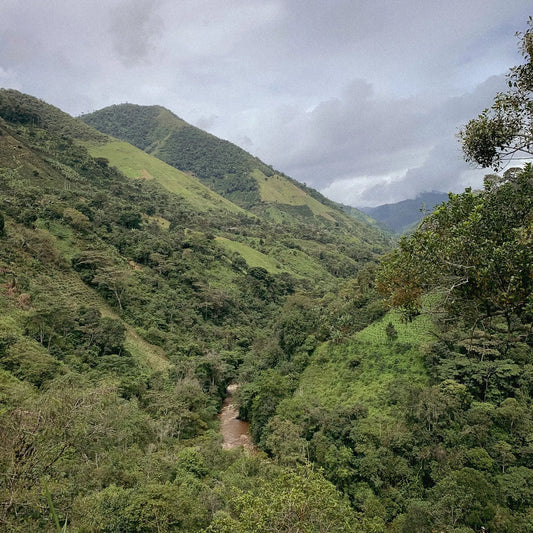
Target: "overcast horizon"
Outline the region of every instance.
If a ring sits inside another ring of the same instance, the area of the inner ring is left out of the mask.
[[[282,172],[315,188],[333,200],[355,206],[372,206],[412,198],[423,191],[460,191],[467,186],[478,187],[487,171],[473,168],[463,161],[457,136],[460,127],[490,105],[497,92],[506,89],[505,75],[510,67],[522,62],[515,32],[524,31],[532,8],[528,1],[402,1],[232,0],[218,1],[122,0],[69,2],[65,0],[4,0],[0,25],[0,87],[13,88],[40,98],[75,116],[123,102],[163,106],[190,123],[237,144]]]

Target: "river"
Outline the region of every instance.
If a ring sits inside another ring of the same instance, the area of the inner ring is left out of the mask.
[[[227,389],[227,395],[225,399],[221,410],[219,416],[221,422],[221,426],[220,430],[224,440],[222,445],[224,449],[232,449],[242,446],[246,451],[255,452],[256,448],[252,441],[249,431],[249,423],[238,419],[238,409],[232,401],[232,395],[238,388],[238,384],[230,384]]]

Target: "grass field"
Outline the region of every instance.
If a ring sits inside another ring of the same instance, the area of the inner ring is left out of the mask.
[[[260,267],[264,268],[271,273],[278,273],[285,270],[275,259],[264,254],[243,243],[235,241],[222,237],[216,237],[216,240],[228,250],[232,252],[238,252],[245,260],[249,267]]]
[[[136,179],[154,179],[168,190],[182,197],[198,210],[204,211],[213,210],[217,211],[222,209],[236,213],[245,213],[247,212],[209,189],[192,176],[180,171],[158,159],[133,146],[128,143],[120,141],[113,141],[106,144],[84,143],[93,157],[102,157],[108,159],[111,165],[116,167],[128,177]]]
[[[302,375],[297,392],[298,402],[317,402],[327,408],[334,409],[340,406],[346,407],[359,404],[365,405],[372,416],[387,416],[391,388],[402,382],[417,383],[427,383],[427,377],[424,367],[424,356],[422,347],[430,340],[431,321],[428,317],[421,316],[410,323],[403,323],[399,314],[391,312],[353,337],[338,344],[328,343],[321,345],[313,355],[310,363]],[[398,334],[397,338],[391,341],[384,330],[391,321]]]
[[[274,203],[298,206],[307,205],[315,215],[321,216],[333,222],[334,218],[330,215],[331,210],[310,196],[303,190],[299,188],[285,178],[276,174],[270,177],[265,176],[262,172],[256,169],[252,174],[254,178],[259,184],[262,201],[268,203]]]

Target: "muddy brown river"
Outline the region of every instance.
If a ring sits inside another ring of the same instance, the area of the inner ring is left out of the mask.
[[[241,447],[248,451],[254,452],[256,449],[251,439],[249,431],[249,423],[242,421],[238,419],[238,409],[232,401],[232,395],[238,388],[238,384],[233,384],[227,387],[227,395],[219,415],[221,423],[220,431],[224,438],[223,445],[223,449],[231,449]]]

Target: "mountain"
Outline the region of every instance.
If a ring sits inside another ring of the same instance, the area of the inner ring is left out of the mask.
[[[269,505],[279,497],[280,516],[285,516],[288,494],[311,499],[308,509],[328,517],[322,528],[344,531],[355,515],[321,473],[288,470],[263,458],[222,451],[216,415],[230,381],[248,379],[280,363],[294,379],[316,344],[333,336],[358,330],[384,311],[369,288],[355,303],[351,297],[337,305],[332,296],[343,289],[349,295],[356,276],[369,279],[380,254],[389,249],[389,239],[370,225],[342,214],[335,205],[324,204],[286,177],[273,175],[267,177],[294,196],[294,211],[278,209],[279,217],[271,215],[279,189],[270,184],[262,188],[273,198],[263,209],[247,210],[209,188],[189,172],[179,170],[125,142],[110,137],[37,98],[11,90],[0,90],[0,442],[1,495],[0,524],[8,531],[46,531],[54,528],[52,519],[67,521],[71,530],[128,530],[194,531],[202,531],[234,505],[234,497],[242,489],[259,499],[253,508],[264,509],[264,494],[271,494]],[[354,306],[363,309],[370,300],[374,306],[354,321],[345,320],[346,310]],[[324,314],[311,337],[306,312]],[[266,182],[266,174],[254,167],[253,175]],[[283,308],[293,309],[283,319]]]
[[[102,132],[121,140],[126,141],[182,171],[193,175],[214,191],[242,207],[277,222],[305,221],[313,218],[315,223],[326,222],[351,226],[351,222],[339,205],[329,200],[316,191],[284,175],[232,143],[218,138],[185,122],[170,111],[160,106],[142,106],[131,104],[120,104],[111,106],[95,112],[81,116],[81,120]],[[93,153],[100,149],[95,147]]]
[[[264,212],[260,216],[219,195],[189,174],[175,168],[125,142],[103,135],[81,121],[35,98],[14,91],[2,90],[0,94],[0,111],[5,131],[4,174],[10,178],[4,215],[24,224],[24,215],[31,231],[37,220],[40,231],[56,239],[72,231],[79,232],[80,245],[62,240],[66,262],[98,246],[88,241],[103,243],[99,253],[115,256],[117,264],[134,264],[135,275],[177,268],[181,273],[184,293],[207,302],[207,293],[216,292],[222,306],[215,321],[224,322],[222,308],[231,313],[248,308],[240,299],[235,277],[251,273],[292,285],[292,290],[313,286],[320,294],[355,275],[365,264],[372,264],[389,245],[387,237],[368,224],[342,214],[337,208],[321,203],[287,179],[273,174],[270,179],[279,185],[282,192],[290,187],[317,211],[316,215],[275,220]],[[150,108],[166,117],[172,128],[181,121],[161,108]],[[238,152],[242,160],[257,161],[236,147],[230,147],[231,153]],[[183,250],[178,262],[168,259],[176,255],[178,249]],[[119,312],[128,307],[116,297]],[[206,303],[201,315],[205,319],[210,313]],[[98,235],[88,239],[81,228]],[[132,235],[137,239],[147,239],[145,244],[135,244]],[[206,253],[206,265],[195,262]],[[269,190],[273,197],[279,190],[273,186]],[[154,326],[155,330],[162,334],[162,326]]]
[[[187,172],[173,167],[123,140],[112,138],[38,99],[14,91],[0,90],[0,445],[0,529],[13,532],[70,531],[122,531],[218,533],[266,531],[405,532],[489,530],[525,533],[531,530],[532,361],[533,168],[487,179],[485,190],[453,195],[391,253],[388,239],[366,214],[323,201],[312,191],[280,175],[269,200],[231,202]],[[233,398],[259,452],[223,449],[217,416],[230,382],[238,385]],[[315,199],[324,211],[288,210],[284,194],[288,182],[299,197]]]
[[[217,138],[190,125],[163,107],[157,106],[140,106],[132,104],[121,104],[112,106],[81,117],[83,121],[97,129],[118,139],[126,141],[182,171],[191,173],[214,190],[229,199],[243,206],[249,206],[261,200],[258,182],[251,176],[255,169],[263,175],[272,173],[268,167],[235,145]]]
[[[401,234],[411,229],[428,213],[432,212],[434,207],[448,200],[448,194],[434,191],[419,194],[416,198],[404,200],[396,203],[385,204],[375,207],[363,207],[359,209],[364,212],[394,233]]]
[[[329,200],[316,191],[278,172],[238,147],[188,124],[166,109],[159,106],[140,106],[132,104],[120,104],[80,117],[84,122],[98,128],[103,133],[120,137],[122,143],[111,137],[107,142],[91,141],[83,142],[93,156],[106,158],[109,162],[131,177],[152,177],[146,167],[147,160],[160,167],[155,158],[166,163],[164,172],[172,174],[171,167],[179,171],[180,179],[165,180],[161,171],[154,173],[154,179],[178,194],[177,183],[201,183],[246,212],[290,234],[291,238],[300,237],[291,248],[324,258],[338,253],[336,246],[328,246],[325,250],[318,242],[324,244],[338,242],[341,235],[342,247],[351,242],[352,251],[347,253],[355,261],[369,259],[390,246],[389,237],[360,211],[346,213],[342,206]],[[154,157],[150,158],[126,143],[130,143]],[[336,273],[346,269],[336,260]]]

